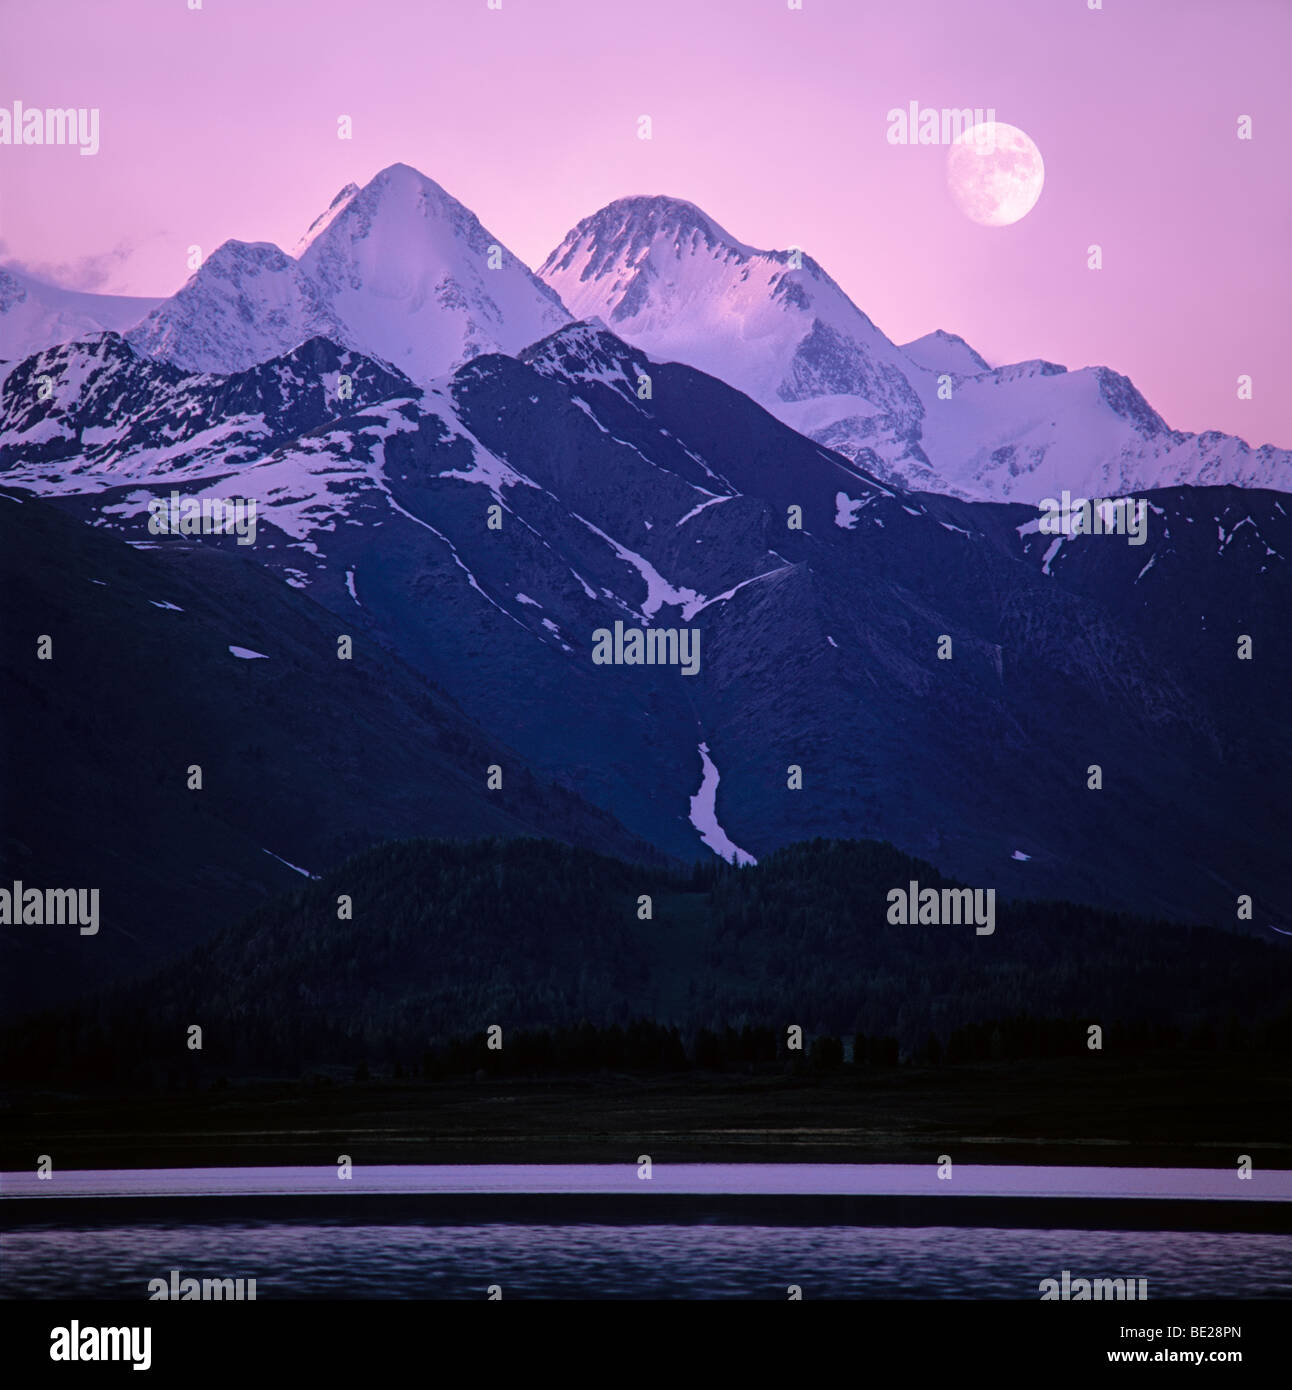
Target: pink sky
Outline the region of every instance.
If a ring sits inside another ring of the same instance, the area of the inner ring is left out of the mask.
[[[191,243],[208,253],[229,237],[291,245],[342,185],[399,160],[420,168],[475,211],[501,242],[536,267],[574,222],[618,196],[660,192],[694,201],[741,240],[759,247],[803,246],[888,335],[900,343],[939,327],[962,334],[992,363],[1042,356],[1074,367],[1101,362],[1129,375],[1172,426],[1291,446],[1292,197],[1290,190],[1292,7],[1283,0],[1109,0],[1095,13],[1081,0],[804,1],[800,12],[780,0],[505,0],[499,12],[479,0],[208,0],[195,12],[182,0],[49,1],[4,7],[0,105],[100,107],[100,152],[0,146],[0,257],[70,286],[161,296],[180,287]],[[964,219],[944,187],[944,148],[888,145],[886,112],[915,100],[925,107],[988,107],[1035,139],[1046,162],[1046,187],[1034,211],[1010,228],[983,228]],[[1102,244],[1105,269],[1086,270],[1086,247]],[[1254,400],[1237,399],[1238,374],[1253,376]],[[1253,141],[1236,139],[1238,116],[1253,117]],[[353,117],[354,139],[336,138],[340,114]],[[654,139],[637,139],[639,115],[652,116]]]

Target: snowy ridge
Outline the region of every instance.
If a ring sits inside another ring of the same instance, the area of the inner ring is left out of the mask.
[[[0,380],[8,368],[30,356],[61,343],[92,336],[106,330],[125,331],[161,303],[160,299],[109,295],[60,289],[45,284],[17,269],[0,266]]]
[[[127,336],[139,351],[193,370],[235,372],[291,350],[308,337],[322,336],[396,368],[421,385],[484,352],[516,352],[569,320],[559,298],[487,231],[475,216],[436,183],[405,164],[395,164],[377,174],[362,190],[348,184],[298,243],[299,260],[268,243],[228,242],[218,249],[175,296],[159,305]]]
[[[810,256],[754,249],[736,240],[692,204],[672,198],[626,198],[581,221],[547,259],[538,272],[579,319],[601,316],[614,332],[661,359],[686,363],[735,385],[798,429],[794,404],[829,394],[846,397],[848,411],[877,419],[875,429],[898,441],[909,440],[923,408],[903,373],[910,361],[858,310]]]
[[[10,467],[9,477],[48,492],[79,492],[162,476],[175,481],[221,473],[261,460],[279,442],[391,396],[417,394],[410,381],[324,339],[309,340],[290,353],[234,377],[188,372],[142,357],[118,334],[107,333],[49,349],[17,365],[0,388],[0,467]],[[343,375],[348,383],[345,395],[339,389]],[[46,397],[37,383],[49,386]]]
[[[1127,378],[1104,366],[1071,370],[1039,358],[992,368],[964,339],[942,328],[899,347],[880,330],[813,258],[797,248],[765,251],[739,240],[692,202],[670,197],[624,197],[579,222],[534,275],[444,188],[406,164],[393,164],[361,187],[347,183],[289,253],[270,243],[232,240],[219,247],[177,293],[164,301],[119,298],[55,289],[16,269],[0,269],[0,382],[19,374],[34,353],[120,331],[139,356],[186,371],[231,375],[291,354],[311,340],[326,339],[424,387],[484,353],[514,354],[542,371],[568,375],[574,358],[585,381],[635,401],[636,378],[651,361],[687,363],[738,388],[791,427],[898,486],[970,499],[1036,502],[1047,496],[1128,494],[1177,485],[1292,489],[1292,451],[1210,431],[1195,435],[1171,429]],[[23,463],[84,455],[99,470],[112,464],[113,422],[104,418],[78,432],[74,420],[52,411],[22,424]],[[248,423],[208,438],[204,447],[241,463],[276,437],[271,420],[259,432]],[[171,422],[172,436],[153,441],[163,451],[196,435],[191,423]],[[551,339],[573,316],[585,321],[576,337]],[[575,398],[596,419],[587,396]]]
[[[957,335],[939,329],[916,340],[902,345],[902,350],[918,368],[937,373],[949,373],[955,376],[968,376],[991,370],[987,362],[962,338]]]
[[[1106,496],[1181,484],[1292,488],[1292,452],[1212,432],[1196,435],[1171,430],[1126,377],[1101,366],[1072,371],[1040,359],[993,368],[959,336],[940,329],[900,348],[889,340],[810,256],[789,251],[761,251],[737,240],[691,203],[663,198],[623,198],[579,222],[538,271],[578,318],[601,317],[615,332],[659,359],[688,363],[743,390],[788,425],[901,486],[971,499],[1037,502],[1060,491]]]

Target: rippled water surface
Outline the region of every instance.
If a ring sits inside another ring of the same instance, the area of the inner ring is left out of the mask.
[[[1006,1230],[973,1228],[798,1228],[741,1226],[469,1226],[285,1225],[250,1223],[214,1226],[145,1226],[17,1231],[3,1236],[0,1293],[4,1297],[146,1298],[148,1281],[158,1277],[256,1278],[258,1299],[301,1298],[483,1299],[493,1284],[508,1298],[584,1298],[785,1299],[789,1285],[801,1285],[804,1298],[1038,1298],[1039,1280],[1070,1270],[1074,1278],[1148,1278],[1148,1298],[1292,1297],[1292,1247],[1285,1235]]]
[[[1242,1183],[1232,1170],[959,1165],[951,1182],[938,1181],[935,1165],[710,1164],[657,1166],[644,1182],[635,1164],[358,1166],[344,1183],[331,1167],[59,1171],[47,1182],[30,1172],[0,1174],[0,1195],[49,1201],[50,1223],[0,1235],[0,1297],[147,1298],[149,1280],[160,1278],[255,1279],[257,1298],[484,1298],[492,1284],[507,1298],[784,1298],[793,1284],[808,1298],[1036,1298],[1046,1277],[1148,1279],[1149,1298],[1292,1297],[1292,1244],[1286,1235],[972,1228],[960,1225],[914,1228],[708,1224],[365,1224],[362,1209],[339,1201],[337,1221],[239,1220],[238,1200],[260,1194],[386,1194],[610,1193],[647,1208],[654,1193],[991,1195],[1121,1199],[1139,1205],[1166,1198],[1261,1200],[1279,1206],[1292,1199],[1292,1174],[1267,1170]],[[76,1220],[79,1198],[110,1206],[118,1197],[204,1197],[230,1213],[211,1225],[186,1219],[109,1224]]]

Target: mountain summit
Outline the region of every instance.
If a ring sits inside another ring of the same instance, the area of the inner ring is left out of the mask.
[[[849,299],[812,258],[798,250],[760,251],[737,240],[694,205],[675,198],[623,198],[578,223],[538,271],[578,318],[602,317],[614,331],[660,358],[685,362],[738,387],[795,428],[808,432],[825,422],[816,402],[823,397],[844,398],[846,413],[872,418],[893,460],[903,458],[917,439],[923,406],[906,377],[912,363]]]
[[[485,352],[515,352],[570,320],[559,298],[482,226],[478,218],[431,179],[402,163],[379,172],[365,187],[346,186],[298,243],[299,259],[268,243],[225,242],[177,294],[161,304],[128,335],[134,348],[191,370],[233,372],[288,352],[310,337],[323,336],[395,367],[422,384]]]
[[[1170,429],[1128,379],[1102,366],[1074,370],[1039,360],[992,368],[964,339],[940,329],[900,348],[880,330],[813,258],[799,248],[760,251],[736,239],[693,204],[674,198],[628,198],[615,201],[575,225],[538,271],[578,318],[601,317],[618,334],[655,357],[687,363],[738,387],[787,424],[899,486],[972,498],[1038,502],[1067,488],[1076,495],[1111,496],[1178,484],[1234,484],[1251,487],[1286,487],[1292,475],[1292,453],[1213,432],[1198,436]]]

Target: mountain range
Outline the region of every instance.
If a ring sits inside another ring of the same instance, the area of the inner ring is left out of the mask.
[[[1292,674],[1288,455],[1219,436],[1176,436],[1121,376],[1032,363],[993,369],[953,334],[893,345],[807,255],[755,252],[676,199],[625,199],[580,224],[534,276],[430,179],[397,165],[336,199],[290,256],[267,244],[229,243],[143,320],[48,344],[9,366],[0,387],[0,518],[8,527],[6,591],[18,623],[9,663],[23,739],[5,751],[24,800],[4,826],[5,871],[56,882],[69,845],[113,890],[137,959],[198,939],[303,867],[316,874],[383,837],[541,833],[646,864],[734,856],[747,863],[813,837],[885,840],[970,885],[1271,934],[1289,902],[1286,690]],[[1037,488],[1144,489],[1145,539],[1042,531]],[[148,504],[174,494],[256,501],[257,541],[155,534]],[[700,669],[594,663],[595,636],[617,627],[698,632]],[[203,761],[216,796],[186,790],[182,770]],[[78,762],[83,738],[110,742],[113,758]],[[201,863],[201,905],[172,909]],[[40,634],[54,635],[54,662],[31,661]],[[354,638],[354,662],[336,660],[340,634]],[[169,870],[151,889],[155,853]]]
[[[0,269],[0,361],[13,362],[103,329],[123,332],[138,352],[190,371],[235,374],[321,336],[403,373],[421,387],[485,352],[515,353],[571,320],[600,320],[621,338],[659,358],[689,364],[734,385],[788,424],[903,488],[1033,504],[1066,488],[1075,495],[1109,497],[1175,484],[1285,487],[1292,476],[1292,453],[1214,432],[1195,434],[1172,430],[1127,378],[1103,366],[1071,371],[1041,359],[992,368],[963,338],[941,330],[902,346],[893,343],[801,248],[764,252],[739,241],[691,203],[667,197],[622,198],[577,224],[534,274],[442,187],[407,165],[395,164],[363,186],[346,185],[288,253],[271,243],[228,241],[218,248],[175,295],[157,302],[55,290],[17,271]]]
[[[1171,430],[1126,378],[1102,366],[1074,371],[1038,359],[992,369],[962,338],[940,331],[900,347],[887,338],[816,262],[801,250],[761,251],[741,243],[692,204],[667,198],[626,198],[579,222],[538,271],[577,317],[599,317],[619,335],[662,358],[688,363],[737,386],[786,423],[902,486],[980,499],[1017,500],[1035,505],[1067,487],[1075,496],[1108,497],[1184,483],[1276,487],[1292,480],[1292,454],[1214,433],[1194,435]]]

